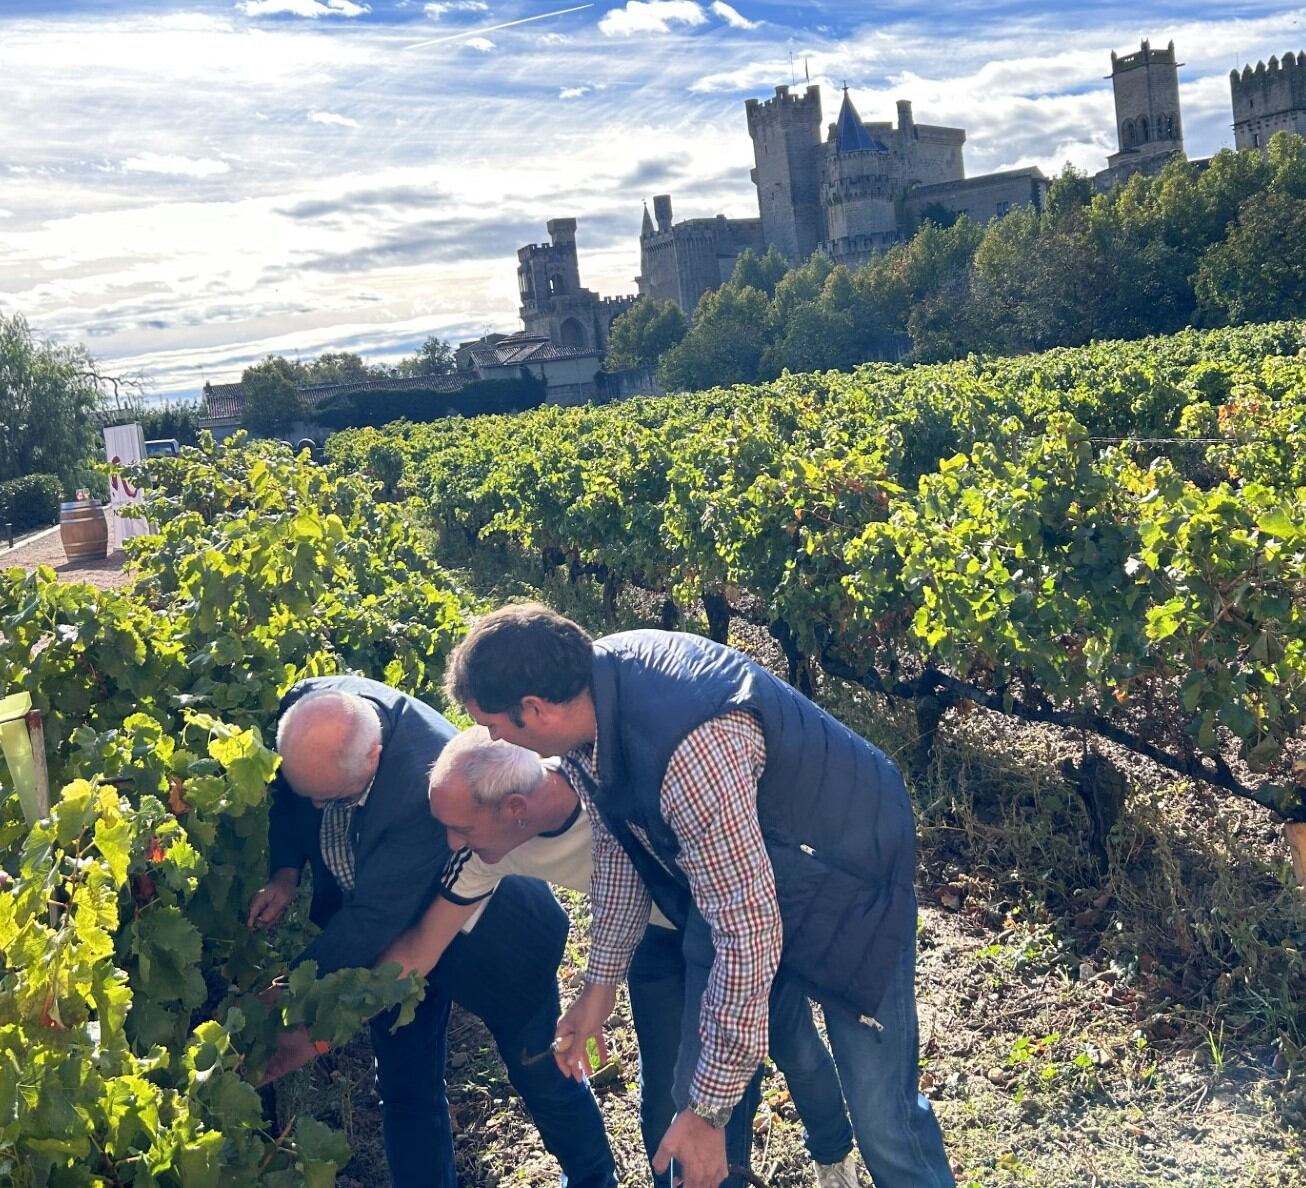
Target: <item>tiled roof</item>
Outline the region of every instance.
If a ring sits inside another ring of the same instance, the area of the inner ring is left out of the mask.
[[[597,356],[598,352],[582,348],[556,346],[545,336],[517,335],[505,339],[491,346],[473,348],[470,353],[475,368],[511,366]]]
[[[298,396],[310,407],[314,407],[333,395],[360,392],[404,391],[415,390],[443,393],[459,391],[469,381],[466,375],[394,376],[339,383],[299,387]],[[218,420],[241,416],[244,408],[245,396],[242,383],[205,385],[202,420]]]

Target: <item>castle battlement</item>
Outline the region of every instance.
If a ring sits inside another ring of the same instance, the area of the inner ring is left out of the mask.
[[[1294,72],[1306,67],[1306,50],[1295,55],[1291,52],[1286,53],[1281,60],[1273,56],[1266,62],[1259,60],[1254,69],[1251,65],[1245,66],[1242,72],[1233,69],[1230,74],[1231,86],[1235,95],[1246,85],[1259,86],[1281,72]]]
[[[832,203],[840,203],[863,199],[875,199],[893,202],[902,190],[902,182],[884,175],[872,177],[868,176],[827,180],[824,184],[822,192],[825,201]]]
[[[774,98],[763,101],[752,99],[747,100],[745,105],[750,130],[755,120],[793,114],[804,115],[813,107],[820,113],[820,87],[814,84],[808,86],[802,95],[794,94],[788,85],[776,86]]]
[[[1166,49],[1162,50],[1151,48],[1149,41],[1144,40],[1139,51],[1125,55],[1118,55],[1112,50],[1111,57],[1113,74],[1138,67],[1154,64],[1176,66],[1181,65],[1177,62],[1174,42],[1170,41]]]

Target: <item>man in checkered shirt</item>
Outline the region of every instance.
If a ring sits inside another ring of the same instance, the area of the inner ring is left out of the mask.
[[[903,779],[885,755],[740,652],[695,636],[661,631],[625,632],[594,641],[577,625],[541,605],[507,606],[480,621],[451,656],[445,687],[490,734],[547,755],[560,755],[592,819],[593,839],[591,952],[584,991],[558,1024],[559,1064],[573,1077],[585,1076],[587,1039],[602,1045],[602,1030],[654,902],[683,931],[687,1001],[702,1001],[698,1017],[684,1020],[673,1094],[678,1111],[654,1159],[658,1171],[673,1162],[684,1188],[716,1188],[727,1172],[722,1130],[767,1045],[768,1002],[774,987],[796,984],[821,1005],[858,1147],[878,1188],[953,1188],[954,1181],[933,1110],[918,1089],[918,1034],[915,1000],[914,821]]]

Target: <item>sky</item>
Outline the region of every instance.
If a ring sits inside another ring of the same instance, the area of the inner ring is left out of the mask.
[[[744,103],[794,81],[820,83],[828,123],[845,81],[863,120],[893,120],[896,99],[910,99],[917,122],[964,127],[966,175],[1033,165],[1052,175],[1069,162],[1092,173],[1115,148],[1109,53],[1176,42],[1186,147],[1191,158],[1232,146],[1229,69],[1306,48],[1306,6],[1219,0],[1055,4],[1005,0],[620,0],[0,0],[0,313],[23,315],[39,338],[85,346],[109,374],[143,377],[152,396],[196,399],[204,382],[229,382],[269,352],[308,359],[326,350],[356,351],[370,362],[393,363],[432,334],[456,342],[491,330],[518,331],[516,248],[545,240],[548,218],[577,217],[582,283],[606,296],[634,292],[643,202],[669,191],[677,218],[757,215]]]

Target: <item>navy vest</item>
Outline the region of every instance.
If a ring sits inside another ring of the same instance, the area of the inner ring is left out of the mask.
[[[784,936],[782,963],[818,1001],[838,1001],[862,1013],[875,1014],[887,980],[908,944],[913,942],[916,921],[914,827],[911,805],[900,772],[884,754],[778,678],[737,651],[695,635],[646,630],[615,634],[596,641],[593,692],[597,721],[599,785],[593,796],[600,816],[632,860],[661,910],[682,927],[691,901],[688,883],[675,861],[680,846],[659,808],[662,779],[672,754],[691,730],[724,713],[745,708],[758,716],[766,741],[766,764],[758,789],[758,816],[774,872]],[[650,840],[652,855],[629,829],[633,824]]]

